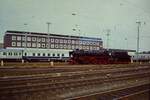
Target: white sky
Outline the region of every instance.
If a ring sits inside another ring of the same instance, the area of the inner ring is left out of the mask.
[[[109,29],[111,30],[110,34],[109,47],[113,48],[130,49],[136,49],[137,27],[136,21],[141,21],[142,23],[140,30],[140,50],[145,51],[150,51],[150,0],[0,0],[0,42],[3,42],[3,36],[5,31],[8,30],[29,31],[36,32],[47,32],[47,26],[46,22],[51,22],[50,28],[50,32],[56,34],[79,35],[79,31],[73,31],[72,29],[77,28],[81,30],[80,33],[81,36],[100,37],[104,40],[104,47],[106,47],[106,30]],[[72,15],[73,12],[77,15]],[[29,25],[24,25],[25,22]],[[127,38],[127,40],[124,39]]]

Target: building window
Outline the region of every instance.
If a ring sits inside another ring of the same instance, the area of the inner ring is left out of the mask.
[[[20,47],[21,46],[21,42],[17,42],[17,46]]]
[[[62,54],[62,57],[64,57],[64,54]]]
[[[79,49],[82,49],[82,46],[79,46]]]
[[[55,54],[53,52],[53,57],[55,57]]]
[[[89,50],[89,46],[86,46],[86,49]]]
[[[32,41],[36,41],[36,37],[32,37]]]
[[[66,47],[68,46],[64,45],[64,49],[68,48]]]
[[[79,44],[79,41],[77,39],[76,44]]]
[[[68,49],[71,49],[71,45],[68,45]]]
[[[45,48],[45,44],[42,44],[42,48]]]
[[[43,53],[43,56],[45,56],[45,53]]]
[[[12,42],[12,46],[16,46],[16,42]]]
[[[17,40],[21,40],[21,36],[17,36]]]
[[[79,41],[80,44],[82,44],[82,41]]]
[[[49,46],[47,43],[46,45],[45,45],[47,49]]]
[[[27,43],[27,47],[31,47],[31,43]]]
[[[96,42],[96,45],[99,46],[101,44],[98,42]]]
[[[52,47],[50,48],[54,48],[54,44],[49,45]]]
[[[75,40],[72,40],[72,44],[75,44]]]
[[[31,37],[27,37],[27,41],[31,41]]]
[[[63,43],[63,39],[60,39],[60,43]]]
[[[26,37],[22,37],[22,41],[26,41]]]
[[[75,47],[76,46],[72,45],[72,49],[75,49]]]
[[[63,45],[61,44],[60,43],[60,48],[63,49]]]
[[[83,49],[86,49],[85,45],[84,47],[83,45]]]
[[[16,40],[16,36],[12,36],[12,40]]]
[[[54,41],[53,37],[51,40],[52,44]]]
[[[41,38],[36,39],[39,41],[37,42],[41,42]]]
[[[26,46],[25,42],[22,42],[22,47],[26,47]]]
[[[34,56],[35,56],[35,53],[31,54]]]
[[[64,43],[67,43],[67,40],[64,40]]]
[[[59,43],[59,39],[55,39],[55,43]]]
[[[97,50],[99,50],[99,47],[97,47]]]
[[[46,42],[50,42],[50,38],[46,38]]]
[[[36,43],[32,43],[32,47],[36,47]]]
[[[79,49],[79,47],[80,46],[76,45],[75,49]]]
[[[41,47],[41,45],[42,44],[38,43],[38,47]]]
[[[58,48],[58,44],[55,44],[55,48]]]
[[[71,40],[68,40],[68,43],[71,43]]]
[[[42,42],[45,42],[45,38],[42,38]]]

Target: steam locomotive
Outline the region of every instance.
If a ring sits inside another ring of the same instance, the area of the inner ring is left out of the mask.
[[[115,51],[104,49],[100,49],[102,50],[93,50],[89,51],[81,50],[75,50],[69,53],[70,57],[69,63],[72,64],[127,64],[131,62],[131,56],[129,56],[127,51],[117,51],[113,50]]]

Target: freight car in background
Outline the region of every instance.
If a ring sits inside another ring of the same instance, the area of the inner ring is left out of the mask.
[[[150,51],[146,52],[141,52],[138,54],[138,58],[136,54],[131,56],[133,57],[132,58],[133,62],[138,62],[136,61],[141,62],[149,62],[150,64]]]
[[[72,64],[127,64],[131,62],[131,56],[129,56],[127,51],[117,50],[112,50],[102,49],[100,50],[88,50],[90,51],[82,50],[75,50],[71,52],[70,53],[70,57],[71,57],[69,61],[71,65]]]

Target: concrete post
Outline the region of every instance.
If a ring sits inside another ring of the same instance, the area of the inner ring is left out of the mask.
[[[24,60],[22,58],[22,64],[24,64]]]
[[[131,63],[133,63],[133,59],[131,59]]]
[[[1,66],[4,66],[4,63],[2,59],[1,62]]]
[[[52,60],[50,63],[51,66],[54,66],[54,62]]]

